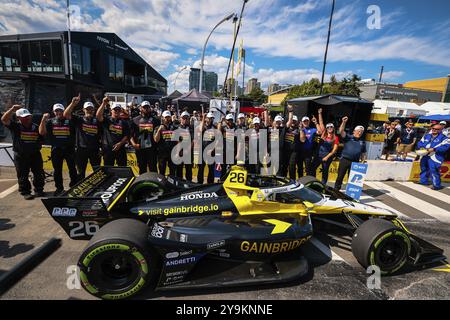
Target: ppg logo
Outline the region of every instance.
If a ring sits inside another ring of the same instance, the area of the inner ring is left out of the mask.
[[[52,216],[55,217],[72,217],[76,216],[77,210],[78,209],[63,207],[64,208],[55,207],[54,209],[53,207]]]
[[[354,183],[361,183],[362,178],[363,180],[363,175],[359,174],[355,174],[352,179],[351,182]]]

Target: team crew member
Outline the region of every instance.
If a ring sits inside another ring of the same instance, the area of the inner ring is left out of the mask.
[[[214,130],[209,129],[217,129],[217,127],[214,123],[214,115],[212,112],[208,112],[205,116],[202,112],[202,122],[201,124],[203,139],[201,152],[203,153],[206,147],[215,142]],[[198,171],[197,180],[199,184],[203,184],[204,180],[205,159],[202,159],[202,163],[198,165]],[[214,182],[214,167],[215,167],[214,163],[206,163],[208,170],[207,183],[210,184]],[[215,153],[214,150],[211,154],[212,157],[215,157]]]
[[[27,109],[23,108],[19,105],[13,105],[10,109],[5,112],[1,119],[2,123],[11,131],[13,142],[14,162],[16,169],[20,194],[27,200],[32,200],[34,196],[41,197],[45,195],[43,191],[45,182],[44,178],[43,161],[40,151],[42,144],[43,137],[39,133],[39,125],[32,123],[32,115]],[[33,183],[35,194],[31,196],[31,185],[29,179],[29,175],[30,169],[33,174]],[[17,120],[12,118],[15,111]]]
[[[319,143],[318,150],[318,156],[315,162],[314,173],[321,164],[322,166],[322,183],[326,184],[328,180],[329,169],[331,164],[338,149],[339,139],[335,133],[335,128],[333,123],[328,123],[325,128],[323,121],[322,112],[319,108],[319,125],[321,129],[322,133]]]
[[[187,111],[183,111],[181,114],[180,124],[177,129],[181,129],[180,134],[183,141],[189,141],[190,143],[189,145],[190,147],[188,151],[189,157],[189,163],[184,162],[180,164],[176,165],[176,176],[183,179],[183,169],[185,169],[185,176],[187,181],[192,181],[192,166],[193,160],[192,153],[193,147],[194,127],[190,125],[190,121],[191,117]],[[176,152],[183,158],[183,151],[181,148],[180,152]]]
[[[150,103],[147,101],[142,101],[140,109],[141,114],[134,118],[133,119],[131,125],[131,138],[130,140],[131,144],[135,149],[139,170],[139,174],[147,173],[147,169],[151,172],[157,172],[157,147],[154,138],[154,132],[160,124],[160,121],[153,117]]]
[[[366,145],[364,140],[362,140],[362,136],[364,132],[364,126],[356,126],[353,132],[353,135],[347,135],[345,131],[345,126],[348,120],[348,116],[342,119],[342,123],[339,130],[341,136],[344,140],[344,148],[342,152],[342,156],[339,163],[338,174],[335,185],[335,190],[340,190],[342,185],[343,180],[346,174],[350,171],[352,162],[357,162],[361,161],[364,162],[366,157]]]
[[[79,116],[72,113],[73,109],[79,104],[80,100],[80,95],[72,99],[72,103],[64,110],[64,118],[71,120],[75,127],[75,134],[76,138],[75,145],[76,146],[75,153],[75,159],[78,176],[78,180],[85,179],[86,169],[89,161],[94,170],[99,166],[101,161],[100,154],[100,124],[95,116],[95,110],[92,102],[85,102],[83,108],[84,116]]]
[[[310,128],[310,118],[306,116],[302,118],[301,132],[303,131],[306,138],[305,142],[301,143],[299,147],[297,158],[298,171],[299,177],[303,177],[303,167],[305,164],[306,174],[309,175],[314,176],[313,167],[313,154],[314,140],[317,134],[321,134],[317,128]]]
[[[292,106],[288,106],[288,120],[286,125],[286,129],[284,134],[283,153],[283,163],[281,176],[287,176],[288,171],[291,179],[295,180],[297,175],[296,168],[298,153],[300,142],[305,141],[304,132],[299,129],[298,117],[293,114]],[[300,141],[300,132],[302,135],[302,141]]]
[[[237,129],[241,129],[245,132],[248,128],[247,122],[244,114],[243,113],[239,113],[237,119],[237,121],[236,125]]]
[[[432,126],[431,133],[425,134],[418,144],[418,148],[424,148],[428,151],[427,155],[423,156],[420,162],[421,169],[420,178],[420,184],[428,185],[430,176],[432,181],[432,190],[439,190],[443,188],[441,184],[440,169],[445,159],[445,154],[450,148],[450,139],[442,133],[442,127],[439,123]]]
[[[277,163],[277,168],[270,168],[273,170],[278,169],[275,171],[271,171],[270,174],[281,176],[283,172],[282,168],[283,162],[283,154],[282,149],[283,151],[284,137],[286,128],[283,125],[283,118],[279,115],[275,116],[274,120],[271,127],[269,127],[269,118],[267,115],[267,111],[265,111],[265,124],[269,129],[269,133],[268,131],[269,136],[268,151],[270,155],[270,161],[273,166],[276,161]],[[278,159],[275,159],[275,154],[272,150],[272,141],[276,145],[278,145]]]
[[[54,171],[54,178],[56,190],[53,195],[59,195],[64,192],[63,179],[63,161],[66,161],[69,171],[70,181],[69,186],[71,187],[75,185],[77,181],[77,173],[75,163],[75,144],[74,133],[75,129],[72,120],[64,118],[64,106],[61,104],[54,104],[53,109],[55,117],[51,119],[49,113],[44,113],[39,129],[39,133],[43,136],[48,136],[51,146],[51,158]],[[72,100],[75,104],[79,97]]]
[[[235,163],[237,154],[237,140],[236,131],[237,127],[234,122],[234,118],[233,114],[229,113],[222,120],[219,124],[218,128],[221,132],[223,136],[223,146],[222,150],[223,158],[223,164],[218,164],[218,171],[221,171],[221,178],[223,179],[228,169]],[[233,153],[227,154],[227,144],[232,145],[233,147]]]
[[[260,153],[266,154],[266,150],[260,150],[261,147],[266,147],[259,144],[260,134],[260,129],[264,128],[259,117],[254,117],[252,121],[252,129],[249,138],[249,154],[248,159],[249,159],[248,170],[249,173],[260,174],[261,172],[262,164],[260,160]],[[250,153],[256,153],[256,163],[250,163],[251,158]]]
[[[175,176],[175,166],[172,161],[171,157],[171,153],[173,148],[178,142],[172,140],[173,135],[176,128],[172,122],[172,116],[170,111],[167,110],[162,113],[163,123],[159,127],[154,137],[155,142],[158,143],[158,165],[160,174],[165,175],[166,173],[166,168],[169,167],[169,174]]]
[[[122,106],[119,104],[113,104],[112,111],[110,116],[104,116],[104,111],[107,105],[109,105],[109,101],[108,97],[105,97],[96,114],[97,119],[102,125],[102,148],[104,164],[106,166],[114,166],[115,162],[119,166],[127,166],[127,157],[125,145],[128,141],[130,133],[129,122],[121,118],[121,114],[123,110]]]
[[[413,122],[409,120],[406,124],[406,128],[401,131],[400,137],[398,137],[397,142],[397,159],[401,156],[404,161],[410,151],[411,153],[416,142],[416,134],[413,128]]]

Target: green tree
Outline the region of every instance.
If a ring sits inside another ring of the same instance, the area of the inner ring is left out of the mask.
[[[264,92],[262,89],[258,88],[253,88],[251,92],[247,95],[247,97],[253,100],[258,102],[260,104],[266,103],[268,98],[264,93]]]

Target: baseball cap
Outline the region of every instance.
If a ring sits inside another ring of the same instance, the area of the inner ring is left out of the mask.
[[[334,124],[332,123],[328,123],[326,126],[326,128],[333,127],[334,129]]]
[[[181,117],[185,117],[186,116],[190,117],[190,115],[187,111],[183,111],[181,114]]]
[[[252,123],[255,124],[260,124],[260,119],[257,117],[253,118],[253,119]]]
[[[86,109],[90,107],[94,108],[94,106],[92,102],[85,102],[83,106],[83,109]]]
[[[228,120],[234,120],[234,116],[231,114],[227,114],[225,119]]]
[[[31,114],[28,109],[23,108],[16,110],[16,116],[22,118],[29,116],[31,116]]]
[[[309,117],[305,116],[302,118],[302,122],[305,121],[310,121]]]
[[[293,115],[292,120],[294,121],[298,121],[298,117],[295,115]]]
[[[58,104],[54,104],[53,107],[53,111],[59,110],[64,111],[65,108],[64,107],[62,104],[56,103]]]
[[[206,117],[210,118],[214,118],[214,114],[212,112],[208,112],[206,116]]]
[[[238,118],[237,116],[238,119],[243,118],[245,118],[245,115],[243,113],[239,113]]]
[[[282,122],[283,120],[283,118],[279,115],[275,117],[274,120],[275,122],[280,121]]]
[[[357,126],[356,126],[354,130],[359,130],[364,131],[365,129],[363,126],[359,125]]]
[[[171,117],[172,115],[170,111],[167,110],[162,113],[162,117],[169,117],[167,116]]]
[[[123,108],[121,104],[117,103],[113,103],[112,106],[111,110],[112,109],[121,108],[122,109]]]
[[[151,106],[151,105],[148,101],[144,101],[141,103],[141,107],[147,106]]]
[[[438,123],[441,125],[445,125],[444,126],[447,124],[446,121],[442,121]]]

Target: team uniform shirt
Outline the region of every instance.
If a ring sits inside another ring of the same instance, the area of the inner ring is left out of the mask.
[[[360,159],[362,154],[367,152],[366,151],[366,146],[365,141],[361,139],[357,139],[352,135],[347,134],[343,140],[344,140],[344,148],[342,152],[342,158],[348,159],[348,160],[356,162],[359,162]]]
[[[182,140],[184,145],[187,141],[191,142],[189,144],[191,147],[191,155],[192,153],[192,141],[194,137],[194,129],[192,126],[188,125],[180,125],[175,129],[182,129],[177,132],[180,132],[180,144]],[[180,152],[180,156],[184,155],[183,154],[183,149],[181,149]]]
[[[402,130],[400,137],[400,140],[401,144],[411,144],[416,136],[416,135],[415,131],[411,128],[412,129],[405,128],[407,129]]]
[[[337,135],[335,135],[334,138],[326,136],[324,140],[322,137],[320,140],[319,148],[319,152],[318,154],[320,158],[323,158],[327,156],[333,149],[334,145],[338,145],[339,143],[339,139]]]
[[[41,149],[43,138],[39,133],[39,125],[32,123],[31,128],[25,128],[21,123],[15,122],[11,122],[7,127],[11,132],[12,137],[13,141],[13,151],[18,153],[25,154],[31,154],[37,152]]]
[[[160,140],[158,146],[158,154],[164,156],[170,156],[172,149],[177,143],[177,141],[172,141],[173,135],[174,137],[174,132],[176,128],[173,123],[169,123],[171,124],[165,126],[163,125],[162,124]]]
[[[268,146],[269,152],[271,151],[272,143],[273,142],[275,146],[278,142],[278,147],[279,151],[283,150],[284,140],[286,129],[285,127],[282,127],[278,129],[272,128],[269,128],[269,142]]]
[[[305,134],[306,139],[305,142],[300,144],[300,148],[302,152],[303,151],[307,153],[311,153],[313,150],[314,144],[314,140],[316,136],[317,130],[316,128],[304,128],[303,131]]]
[[[299,129],[290,127],[285,129],[284,137],[283,150],[286,152],[292,152],[299,148],[300,141],[299,138]]]
[[[111,147],[116,144],[120,142],[124,137],[130,135],[130,129],[128,121],[121,119],[114,119],[111,117],[106,117],[103,122],[102,141],[102,146],[107,147]]]
[[[146,149],[156,145],[154,139],[154,134],[156,129],[159,125],[155,118],[151,117],[145,117],[140,115],[132,119],[131,129],[132,135],[137,143],[140,144],[140,149]]]
[[[47,134],[49,138],[50,143],[53,149],[57,148],[68,149],[73,148],[75,144],[75,128],[74,124],[71,120],[63,118],[64,119],[59,119],[55,117],[55,118],[47,120],[46,125]]]
[[[76,148],[83,148],[93,150],[98,150],[100,146],[100,122],[94,117],[88,117],[73,115],[72,120],[75,126],[76,136]]]

